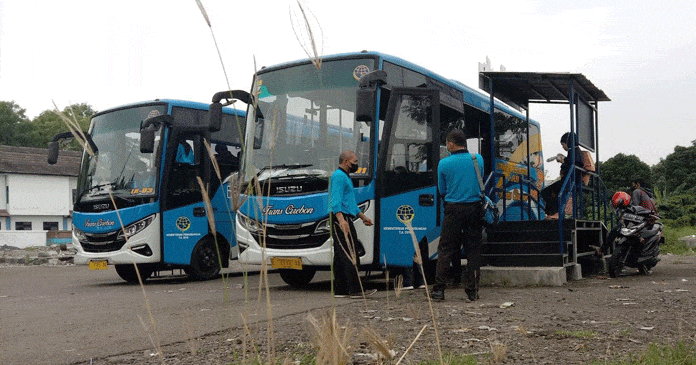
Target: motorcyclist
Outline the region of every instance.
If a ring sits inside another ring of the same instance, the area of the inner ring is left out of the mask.
[[[631,182],[632,188],[633,190],[631,196],[631,205],[641,206],[652,211],[656,213],[657,211],[654,202],[654,196],[652,190],[645,186],[646,184],[642,178],[634,178]]]

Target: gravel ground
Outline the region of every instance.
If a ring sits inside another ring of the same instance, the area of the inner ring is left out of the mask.
[[[234,328],[181,342],[163,345],[160,356],[153,350],[129,352],[103,359],[93,359],[91,364],[226,364],[247,363],[256,358],[259,363],[269,363],[271,358],[280,363],[299,363],[303,356],[312,356],[317,353],[313,344],[318,334],[309,320],[329,321],[331,312],[335,313],[337,333],[349,332],[346,343],[350,359],[348,363],[359,364],[389,363],[381,354],[392,354],[394,363],[406,353],[401,363],[417,364],[422,361],[438,359],[440,354],[474,355],[482,363],[525,364],[582,364],[622,358],[643,353],[650,343],[667,344],[683,341],[693,344],[696,339],[696,313],[694,295],[696,291],[696,256],[664,255],[651,276],[642,276],[632,272],[620,278],[610,279],[602,275],[595,275],[557,287],[526,287],[522,288],[484,287],[480,292],[481,300],[469,302],[463,289],[455,288],[446,290],[446,301],[432,304],[432,312],[423,290],[397,292],[384,288],[384,282],[371,281],[365,286],[382,288],[377,295],[366,300],[335,299],[329,308],[278,318],[246,328]],[[373,337],[380,337],[384,346],[378,346]],[[270,326],[272,336],[267,335]]]

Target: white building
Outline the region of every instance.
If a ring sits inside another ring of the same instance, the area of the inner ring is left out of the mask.
[[[72,218],[73,193],[76,188],[77,180],[82,153],[75,151],[61,151],[57,164],[51,166],[47,162],[47,149],[10,146],[0,146],[0,231],[37,231],[72,230]]]

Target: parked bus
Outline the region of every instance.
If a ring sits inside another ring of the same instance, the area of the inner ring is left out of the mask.
[[[501,220],[527,220],[544,218],[537,201],[538,191],[543,187],[544,171],[539,124],[526,118],[515,109],[496,100],[492,111],[489,95],[396,57],[374,52],[361,52],[323,57],[319,68],[308,59],[260,69],[251,88],[256,101],[247,111],[245,147],[241,173],[246,181],[248,199],[238,212],[236,226],[240,262],[253,264],[266,261],[276,268],[285,282],[294,286],[306,285],[318,270],[328,270],[332,262],[332,245],[327,207],[329,178],[338,165],[338,155],[344,150],[355,150],[359,163],[358,172],[351,174],[360,208],[375,224],[371,228],[355,221],[358,236],[365,249],[359,261],[362,270],[381,270],[387,267],[411,267],[415,251],[411,230],[424,258],[435,259],[444,209],[437,190],[436,170],[439,160],[447,155],[445,139],[448,132],[456,128],[466,131],[469,150],[483,155],[489,190],[502,211]]]
[[[74,263],[88,265],[90,269],[105,269],[112,264],[120,277],[129,282],[138,282],[135,263],[143,281],[163,269],[182,269],[192,278],[203,280],[214,278],[237,254],[232,212],[229,196],[230,175],[238,171],[244,126],[245,111],[219,107],[219,125],[209,124],[209,105],[201,103],[164,99],[126,105],[97,113],[91,119],[86,141],[95,152],[83,154],[73,208],[73,244],[77,251]],[[215,219],[215,236],[209,225],[199,176],[211,201]],[[70,132],[57,135],[49,147],[49,164],[57,159],[59,140],[73,136]],[[215,172],[204,141],[208,141],[218,162],[221,178]]]

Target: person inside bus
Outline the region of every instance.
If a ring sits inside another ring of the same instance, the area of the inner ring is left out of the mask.
[[[176,159],[175,160],[177,163],[193,165],[195,164],[194,154],[190,144],[185,141],[183,141],[178,144]]]
[[[346,150],[339,155],[339,165],[336,171],[332,174],[329,184],[329,200],[328,211],[331,217],[331,230],[334,246],[333,270],[335,279],[334,284],[334,297],[348,297],[358,299],[375,294],[377,289],[363,290],[358,273],[361,244],[358,238],[353,222],[354,218],[360,218],[365,226],[370,226],[374,223],[360,209],[357,204],[352,180],[348,174],[357,172],[358,166],[358,160],[356,154],[352,151]]]
[[[479,299],[478,290],[480,275],[482,231],[481,215],[482,207],[481,199],[482,195],[472,157],[467,148],[466,134],[461,130],[454,129],[446,137],[447,149],[452,155],[440,160],[437,171],[438,181],[438,191],[444,198],[445,203],[440,240],[438,247],[438,256],[435,283],[429,297],[433,300],[440,301],[445,300],[444,291],[451,278],[452,272],[451,266],[457,250],[464,246],[467,254],[466,279],[465,290],[470,301]],[[484,171],[484,165],[482,156],[476,152],[475,157],[482,175]]]
[[[228,149],[226,145],[218,143],[215,147],[215,158],[220,170],[223,179],[233,172],[238,171],[239,167],[239,161]]]
[[[568,132],[562,136],[560,141],[563,149],[568,152],[567,156],[559,154],[548,161],[555,160],[562,163],[560,170],[560,177],[557,181],[543,189],[540,194],[545,203],[544,211],[546,215],[546,219],[558,219],[559,207],[559,194],[566,176],[573,167],[572,163],[570,145],[575,145],[575,155],[574,153],[575,166],[583,168],[584,164],[582,158],[582,152],[579,147],[576,135]],[[576,170],[575,177],[574,187],[580,187],[582,175]]]

